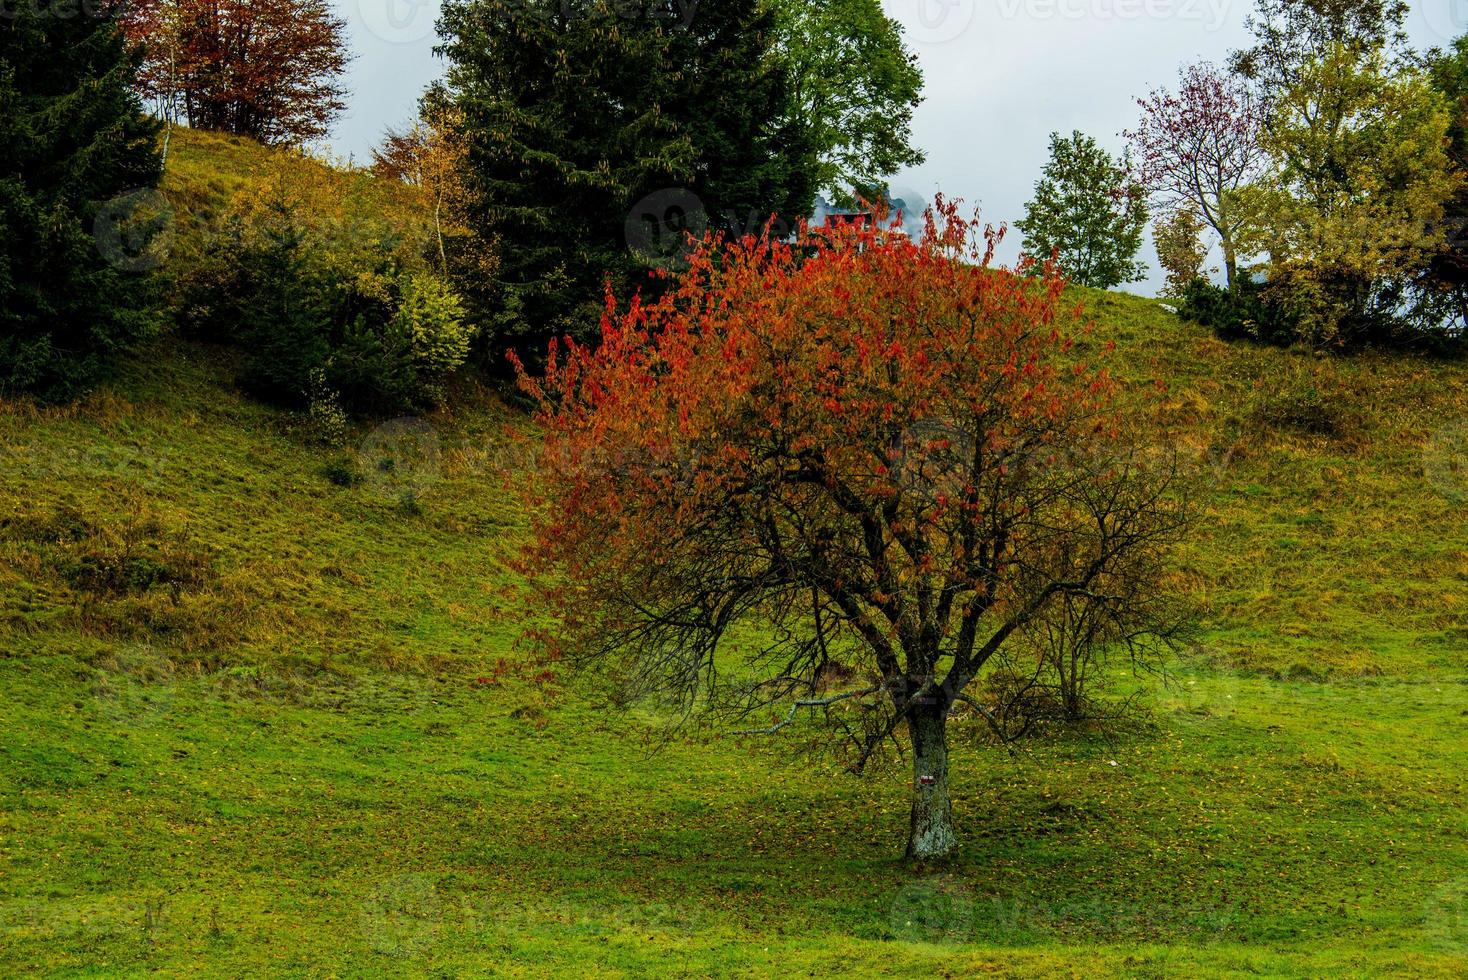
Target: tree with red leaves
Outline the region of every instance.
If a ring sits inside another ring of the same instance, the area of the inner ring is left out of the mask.
[[[325,0],[139,0],[126,6],[123,24],[130,40],[143,46],[147,55],[138,80],[142,95],[152,101],[167,121],[181,120],[194,127],[248,136],[266,144],[298,144],[324,136],[345,106],[340,78],[348,62],[344,21],[333,13]]]
[[[1238,190],[1260,176],[1268,158],[1259,141],[1265,113],[1245,82],[1205,62],[1182,69],[1178,93],[1155,89],[1147,98],[1136,100],[1143,113],[1137,130],[1125,133],[1132,145],[1137,178],[1148,190],[1155,204],[1167,213],[1185,209],[1195,212],[1220,239],[1229,288],[1236,288],[1239,236],[1246,222],[1245,211],[1234,198]]]
[[[735,715],[743,734],[774,734],[808,722],[846,749],[857,772],[885,745],[913,754],[910,858],[946,858],[958,848],[949,799],[949,720],[982,725],[996,716],[978,681],[1010,639],[1066,597],[1090,600],[1142,637],[1166,546],[1181,524],[1170,474],[1133,446],[1115,379],[1082,351],[1100,355],[1053,267],[1012,271],[991,264],[998,233],[978,228],[940,200],[920,240],[852,226],[805,230],[792,243],[749,237],[729,246],[707,238],[658,302],[620,309],[609,299],[599,347],[552,343],[545,376],[520,380],[540,405],[541,460],[531,495],[535,533],[521,564],[548,614],[533,636],[554,659],[615,685],[625,703],[646,697],[676,708],[675,717]]]

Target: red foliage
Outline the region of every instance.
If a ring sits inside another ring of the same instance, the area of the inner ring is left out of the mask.
[[[145,96],[155,101],[170,118],[176,115],[191,126],[249,136],[265,143],[298,143],[326,135],[331,121],[345,108],[339,80],[348,62],[344,22],[321,0],[138,0],[125,6],[122,22],[129,39],[145,48],[145,63],[138,79]]]
[[[1114,439],[1113,381],[1106,371],[1070,356],[1083,324],[1062,301],[1063,282],[1052,269],[1007,270],[991,267],[997,233],[959,218],[954,204],[941,204],[921,241],[854,226],[805,232],[795,244],[748,238],[734,244],[705,241],[678,282],[656,304],[617,309],[609,297],[599,347],[552,343],[545,378],[520,380],[540,402],[545,445],[536,497],[536,541],[524,565],[530,572],[555,572],[556,586],[545,589],[560,626],[546,639],[558,648],[634,630],[640,602],[709,611],[740,593],[753,605],[812,588],[876,648],[884,675],[904,673],[892,658],[920,628],[932,630],[931,659],[953,640],[950,622],[919,623],[913,587],[974,616],[1018,599],[1020,554],[1047,532],[1036,525],[1028,542],[1022,513],[1043,503],[1020,486],[1083,441]]]

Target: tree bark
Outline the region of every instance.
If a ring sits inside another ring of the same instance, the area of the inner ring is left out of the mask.
[[[957,850],[958,840],[953,826],[949,782],[948,749],[946,735],[947,709],[936,705],[914,705],[908,721],[914,759],[914,776],[910,834],[906,855],[911,860],[935,860],[947,858]]]
[[[1235,250],[1231,241],[1224,239],[1223,246],[1227,288],[1230,293],[1237,293],[1238,289],[1237,276],[1237,260]]]

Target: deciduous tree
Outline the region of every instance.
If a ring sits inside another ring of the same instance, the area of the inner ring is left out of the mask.
[[[1303,67],[1294,86],[1275,100],[1263,140],[1273,162],[1272,171],[1251,194],[1270,258],[1271,291],[1290,293],[1310,342],[1328,345],[1384,338],[1396,328],[1403,286],[1422,271],[1438,249],[1445,207],[1462,184],[1448,157],[1449,115],[1443,98],[1419,71],[1407,68],[1392,70],[1381,51],[1363,53],[1353,45],[1336,45],[1325,59]]]
[[[1204,62],[1182,70],[1177,94],[1160,89],[1137,101],[1143,112],[1137,129],[1126,134],[1131,143],[1137,180],[1146,188],[1159,210],[1198,215],[1218,237],[1223,253],[1226,278],[1231,291],[1237,285],[1238,238],[1246,217],[1238,206],[1236,193],[1259,177],[1267,160],[1260,141],[1264,113],[1247,85]]]
[[[390,130],[373,154],[373,172],[382,177],[407,184],[418,192],[424,212],[429,216],[432,236],[430,256],[438,272],[477,308],[482,309],[494,298],[488,287],[497,272],[497,251],[493,243],[475,227],[475,217],[482,212],[483,202],[473,189],[460,113],[441,87],[433,86],[421,101],[419,119],[404,131]]]
[[[1355,56],[1376,52],[1401,53],[1407,40],[1403,27],[1410,5],[1404,0],[1257,0],[1254,10],[1245,21],[1255,43],[1230,57],[1230,67],[1238,74],[1256,84],[1266,107],[1300,84],[1301,74],[1310,64],[1324,61],[1339,46],[1348,47]]]
[[[1049,160],[1026,208],[1025,217],[1016,223],[1024,234],[1024,249],[1042,260],[1055,255],[1064,273],[1076,283],[1103,289],[1144,278],[1146,268],[1136,261],[1147,217],[1145,191],[1130,178],[1128,163],[1115,161],[1094,139],[1076,131],[1069,137],[1051,134]]]
[[[344,20],[333,13],[326,0],[136,0],[128,5],[125,21],[130,38],[148,52],[139,81],[140,88],[166,118],[180,118],[191,126],[248,136],[264,143],[297,144],[324,136],[345,105],[340,79],[348,61]]]
[[[1172,297],[1181,297],[1188,286],[1202,275],[1203,264],[1207,253],[1200,236],[1204,226],[1194,212],[1186,208],[1179,208],[1170,215],[1154,224],[1153,235],[1159,263],[1166,274],[1164,293]]]
[[[539,402],[544,445],[531,495],[536,532],[521,567],[535,583],[550,625],[534,634],[551,655],[618,686],[622,697],[648,696],[687,712],[734,712],[746,734],[783,732],[809,720],[830,724],[856,770],[894,739],[913,755],[909,856],[941,859],[957,849],[949,777],[949,723],[993,716],[973,683],[1017,632],[1068,595],[1110,605],[1134,636],[1147,629],[1153,574],[1182,521],[1167,467],[1132,449],[1115,378],[1075,344],[1087,331],[1052,267],[1031,276],[991,266],[994,244],[943,202],[921,240],[848,226],[804,234],[796,243],[747,239],[724,249],[706,241],[670,290],[654,304],[608,305],[599,346],[553,345],[544,377],[521,382]]]
[[[925,155],[912,146],[911,118],[921,99],[923,76],[916,58],[905,46],[900,24],[888,16],[878,0],[781,0],[776,4],[781,56],[789,66],[795,124],[808,135],[817,158],[814,179],[817,188],[830,195],[877,186],[900,169],[922,163]]]

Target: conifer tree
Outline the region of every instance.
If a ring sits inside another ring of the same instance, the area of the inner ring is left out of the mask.
[[[784,67],[771,53],[775,33],[769,15],[756,0],[654,4],[634,10],[610,0],[448,0],[440,24],[441,52],[450,62],[446,86],[460,122],[473,197],[480,202],[472,223],[497,244],[498,262],[490,309],[476,311],[495,359],[509,346],[534,355],[552,335],[590,336],[597,327],[607,281],[620,294],[656,287],[648,271],[677,264],[686,232],[699,233],[711,226],[737,232],[760,229],[772,214],[790,221],[810,208],[814,156],[792,129]]]
[[[31,0],[12,8],[0,22],[0,392],[29,392],[49,400],[70,397],[95,380],[111,356],[139,337],[149,321],[137,302],[136,275],[150,264],[146,252],[152,197],[143,191],[155,185],[161,173],[156,124],[146,119],[132,87],[141,56],[127,45],[117,23],[117,6]]]

